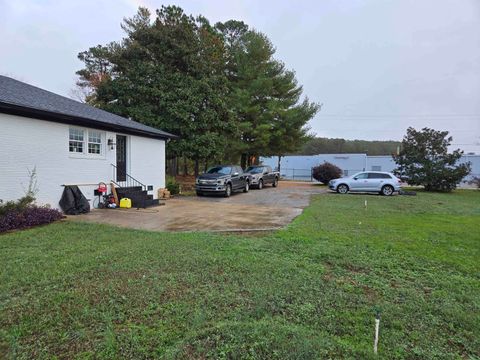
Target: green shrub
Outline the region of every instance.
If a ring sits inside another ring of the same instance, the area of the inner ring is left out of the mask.
[[[180,184],[176,182],[175,178],[173,177],[167,177],[167,182],[166,187],[168,191],[169,191],[171,195],[176,195],[180,193]]]
[[[36,173],[36,168],[34,167],[32,171],[28,170],[30,181],[25,196],[15,201],[11,201],[3,202],[0,198],[0,233],[13,230],[17,230],[45,224],[47,224],[60,219],[64,217],[61,212],[48,206],[39,206],[35,205],[35,197],[38,192]]]
[[[16,201],[8,201],[4,203],[2,199],[0,199],[0,217],[4,216],[9,213],[14,212],[22,212],[33,205],[35,201],[35,197],[38,192],[37,179],[36,166],[32,170],[28,170],[29,182],[28,188],[26,190],[25,195]]]
[[[34,203],[35,199],[33,196],[27,194],[23,197],[16,201],[9,201],[5,203],[0,199],[0,217],[6,215],[6,214],[14,211],[17,212],[21,212],[23,211]]]

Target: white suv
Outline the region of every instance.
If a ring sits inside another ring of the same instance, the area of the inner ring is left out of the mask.
[[[336,191],[341,194],[345,194],[349,192],[377,192],[383,195],[389,196],[400,190],[400,180],[393,174],[386,172],[361,172],[352,176],[331,180],[328,185],[331,190]]]

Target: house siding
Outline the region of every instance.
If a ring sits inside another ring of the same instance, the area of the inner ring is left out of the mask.
[[[99,182],[109,183],[113,176],[113,171],[111,165],[116,163],[116,149],[110,150],[106,143],[108,138],[115,139],[117,132],[103,131],[102,155],[77,155],[68,151],[70,125],[0,113],[0,199],[5,201],[18,199],[24,195],[29,183],[28,170],[36,169],[38,186],[37,203],[50,205],[57,208],[63,189],[62,184],[78,184],[85,196],[92,202],[94,198],[93,191]],[[156,189],[165,186],[165,141],[161,140],[123,134],[127,136],[127,172],[146,185],[153,185],[156,194]]]

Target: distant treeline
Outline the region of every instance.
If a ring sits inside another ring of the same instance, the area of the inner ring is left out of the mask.
[[[347,153],[366,153],[369,155],[390,155],[397,152],[397,147],[401,146],[401,142],[395,141],[377,141],[355,140],[347,140],[339,138],[323,138],[313,138],[307,141],[296,155],[309,155],[324,154]]]

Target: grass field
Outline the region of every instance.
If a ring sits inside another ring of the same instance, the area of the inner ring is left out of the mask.
[[[415,197],[404,196],[322,195],[313,198],[311,206],[286,229],[266,236],[228,236],[204,234],[171,234],[137,231],[90,224],[64,222],[29,230],[0,236],[0,354],[8,358],[120,359],[167,358],[294,359],[341,358],[364,359],[373,358],[374,312],[381,312],[379,352],[377,359],[478,359],[480,355],[480,191],[458,191],[452,194],[420,194]]]

